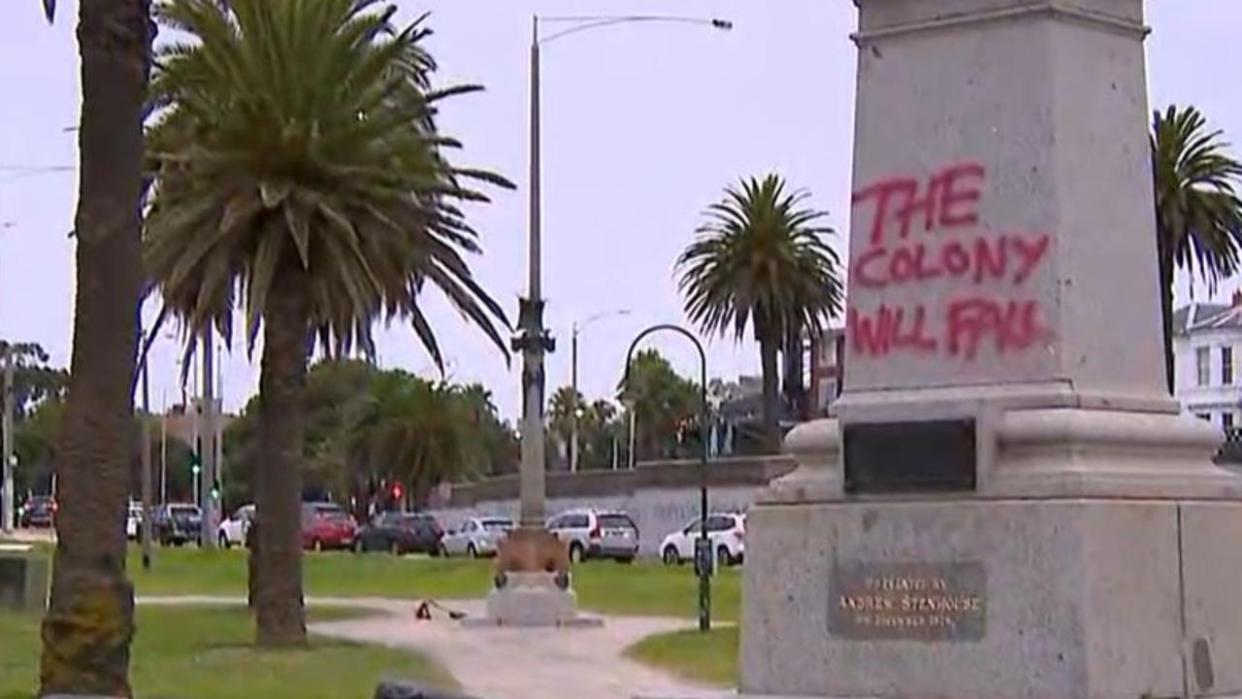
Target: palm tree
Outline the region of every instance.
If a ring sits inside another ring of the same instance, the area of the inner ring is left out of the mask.
[[[453,388],[442,384],[433,384],[404,372],[390,371],[376,376],[351,430],[351,441],[348,447],[352,460],[373,475],[405,483],[415,503],[422,503],[431,489],[441,481],[464,475],[464,470],[473,463],[472,453],[474,433],[468,418],[470,407]]]
[[[750,325],[760,346],[763,382],[765,431],[769,450],[779,449],[777,355],[791,330],[805,328],[817,331],[842,309],[842,290],[837,253],[821,237],[833,233],[832,228],[816,224],[827,213],[802,206],[808,195],[805,191],[787,191],[784,179],[771,173],[762,179],[752,178],[726,188],[724,198],[706,209],[707,222],[698,229],[698,236],[676,261],[687,314],[706,334],[733,335],[739,342]]]
[[[153,35],[148,0],[80,0],[78,33],[81,59],[82,104],[79,133],[79,195],[74,227],[76,243],[76,290],[70,385],[59,446],[57,539],[50,606],[42,625],[41,696],[67,694],[129,696],[129,651],[133,630],[133,589],[125,574],[126,544],[123,523],[127,504],[134,375],[138,336],[137,315],[143,278],[140,250],[143,100],[147,84]],[[43,0],[43,7],[51,21],[55,2]]]
[[[1170,392],[1174,386],[1172,338],[1174,268],[1184,268],[1214,289],[1218,281],[1235,273],[1239,267],[1239,245],[1242,240],[1242,183],[1242,164],[1227,153],[1228,145],[1221,140],[1222,131],[1209,131],[1207,121],[1197,109],[1170,106],[1165,113],[1155,112],[1151,142],[1155,197],[1158,262],[1160,279],[1167,379]]]
[[[445,153],[461,144],[438,133],[435,116],[442,98],[480,89],[477,85],[436,90],[430,84],[436,65],[423,46],[425,16],[401,29],[389,23],[396,7],[379,8],[375,0],[172,0],[160,8],[160,19],[191,40],[163,49],[151,89],[156,118],[148,139],[154,179],[145,243],[147,264],[166,304],[195,336],[213,324],[230,343],[235,300],[245,308],[248,352],[263,332],[255,504],[261,518],[256,609],[260,645],[304,644],[305,632],[299,539],[304,397],[308,357],[317,342],[327,355],[342,356],[357,350],[373,358],[372,324],[378,319],[405,319],[442,370],[441,352],[423,307],[423,287],[429,280],[508,357],[500,330],[510,327],[504,313],[474,277],[462,255],[479,252],[478,237],[459,207],[460,202],[487,202],[487,196],[467,185],[473,181],[512,187],[498,175],[453,167]]]

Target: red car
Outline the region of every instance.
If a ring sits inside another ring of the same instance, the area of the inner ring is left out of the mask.
[[[330,549],[352,549],[357,532],[357,526],[353,518],[340,506],[330,503],[304,503],[302,509],[302,522],[301,539],[303,548],[318,551]]]

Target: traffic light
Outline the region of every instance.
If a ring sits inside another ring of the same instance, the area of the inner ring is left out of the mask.
[[[202,464],[201,461],[201,456],[196,452],[192,452],[190,458],[191,473],[195,476],[198,476],[201,471]]]
[[[213,501],[219,502],[221,493],[220,485],[219,485],[218,480],[212,487],[210,491],[210,496]]]
[[[401,484],[397,483],[392,486],[392,497],[396,500],[401,500],[403,493],[403,488]]]

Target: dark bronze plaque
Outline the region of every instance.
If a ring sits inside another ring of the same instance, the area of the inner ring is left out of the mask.
[[[845,491],[850,494],[886,494],[916,492],[945,492],[974,490],[976,483],[976,456],[975,423],[970,419],[919,422],[846,424],[844,429]]]
[[[987,601],[986,571],[979,562],[911,563],[840,561],[835,563],[831,574],[828,625],[829,636],[848,640],[875,641],[967,642],[982,640],[986,631]]]

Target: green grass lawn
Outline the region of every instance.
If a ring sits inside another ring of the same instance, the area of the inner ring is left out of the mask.
[[[485,597],[491,586],[492,562],[457,558],[449,559],[327,552],[307,554],[304,559],[305,590],[309,596],[322,596],[460,599]],[[672,616],[691,618],[697,614],[697,581],[690,566],[664,566],[654,562],[623,565],[608,561],[590,561],[575,567],[573,581],[581,608],[607,614]],[[151,572],[143,571],[135,548],[128,567],[138,595],[208,594],[240,596],[246,593],[246,552],[190,549],[157,548]],[[724,570],[712,579],[713,618],[736,621],[740,606],[741,569]]]
[[[396,677],[420,681],[449,690],[458,686],[447,672],[426,658],[409,652],[314,638],[309,650],[259,651],[250,646],[254,634],[248,612],[241,608],[184,608],[140,607],[137,611],[137,632],[132,650],[131,679],[136,695],[149,699],[236,699],[240,697],[261,697],[265,699],[369,699],[380,679]],[[37,687],[39,651],[39,619],[35,616],[0,612],[0,699],[28,699]],[[341,610],[317,609],[310,611],[311,620],[325,620],[358,613]]]
[[[705,635],[696,629],[655,635],[644,639],[626,650],[626,656],[630,658],[692,681],[723,687],[733,687],[737,686],[739,632],[737,626],[715,627]]]

